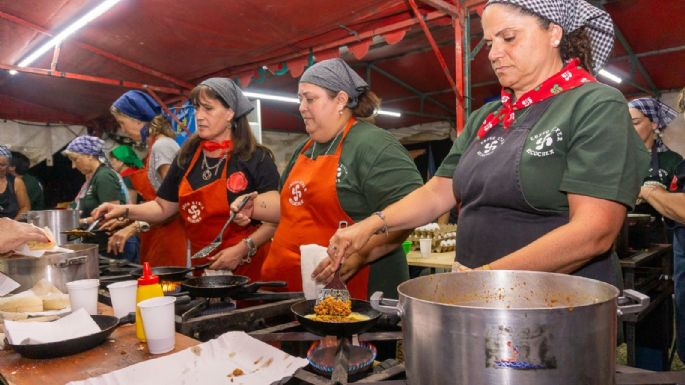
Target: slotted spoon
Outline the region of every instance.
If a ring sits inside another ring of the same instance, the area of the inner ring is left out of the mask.
[[[220,231],[212,242],[206,246],[201,249],[189,258],[192,260],[202,258],[207,256],[215,250],[222,242],[224,232],[228,226],[234,219],[237,213],[231,210],[229,217]],[[237,212],[239,212],[251,198],[253,196],[249,195],[244,197],[237,208]]]
[[[346,302],[350,301],[350,294],[345,284],[342,280],[340,276],[340,269],[343,263],[340,263],[334,274],[332,280],[321,290],[317,299],[316,304],[319,304],[325,297],[330,296],[336,299],[341,301]],[[340,221],[338,228],[341,229],[347,227],[348,224],[347,221]]]

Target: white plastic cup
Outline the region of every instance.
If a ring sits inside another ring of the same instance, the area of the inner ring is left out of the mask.
[[[84,308],[90,315],[97,315],[97,304],[99,283],[99,279],[85,279],[69,282],[67,282],[67,286],[72,312],[80,308]]]
[[[175,318],[174,307],[175,297],[167,296],[162,297],[157,297],[144,300],[138,303],[142,319],[146,340],[150,354],[160,354],[168,352],[174,349],[175,343]]]
[[[429,258],[431,255],[432,239],[430,238],[421,238],[419,242],[420,242],[420,253],[423,258]]]
[[[121,318],[136,310],[136,299],[137,281],[133,280],[118,282],[107,285],[108,290],[109,288],[110,297],[115,316]]]

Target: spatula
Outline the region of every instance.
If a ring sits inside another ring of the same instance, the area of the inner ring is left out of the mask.
[[[320,292],[316,302],[318,305],[325,297],[330,296],[336,299],[341,301],[346,302],[350,301],[350,295],[349,291],[340,276],[340,269],[343,263],[341,263],[336,270],[332,279]],[[347,221],[339,221],[339,229],[345,228],[348,225]]]
[[[189,258],[192,260],[202,258],[207,256],[211,253],[222,243],[223,235],[225,230],[228,226],[235,219],[236,213],[231,210],[229,217],[220,231],[213,241],[209,244],[201,249]],[[246,195],[240,203],[236,211],[239,212],[251,198],[251,195]]]

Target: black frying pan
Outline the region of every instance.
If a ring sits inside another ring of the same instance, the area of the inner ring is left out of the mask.
[[[25,358],[42,359],[61,357],[78,353],[88,350],[97,346],[104,342],[118,326],[128,323],[135,323],[135,313],[132,313],[120,319],[114,316],[102,315],[92,315],[93,319],[102,330],[93,334],[62,341],[28,345],[8,345]]]
[[[159,277],[160,281],[183,281],[188,273],[195,270],[206,268],[211,264],[207,263],[200,265],[194,266],[189,268],[181,266],[168,266],[152,267],[151,272],[155,275]],[[138,268],[133,270],[129,273],[132,277],[137,278],[142,277],[142,268]]]
[[[263,282],[257,282],[249,283],[249,277],[236,275],[218,275],[214,276],[191,277],[182,282],[182,291],[187,291],[191,297],[226,298],[238,293],[251,293],[255,292],[261,287],[283,287],[287,286],[287,282],[283,281]]]
[[[376,323],[381,314],[380,312],[372,308],[370,303],[362,300],[352,299],[352,312],[356,312],[369,317],[368,320],[353,322],[325,322],[313,320],[305,317],[307,315],[314,314],[314,306],[317,300],[306,300],[295,303],[291,307],[292,312],[303,327],[313,333],[322,336],[336,336],[340,337],[349,336],[367,331]]]

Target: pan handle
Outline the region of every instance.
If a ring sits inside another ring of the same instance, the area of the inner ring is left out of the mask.
[[[199,265],[189,267],[189,271],[194,271],[200,269],[205,269],[211,265],[211,262],[210,262]]]
[[[287,287],[287,281],[257,281],[245,285],[242,287],[241,292],[249,293],[256,292],[259,288],[264,287]]]
[[[119,319],[117,326],[120,326],[126,324],[135,323],[136,319],[136,313],[134,312],[130,312],[125,316]]]
[[[634,314],[638,314],[648,307],[650,302],[650,297],[644,294],[634,290],[628,289],[623,289],[623,296],[619,297],[618,300],[619,304],[623,302],[630,301],[629,305],[623,305],[619,306],[617,311],[618,317]]]
[[[377,310],[383,313],[396,315],[401,318],[403,314],[403,310],[398,306],[400,301],[392,299],[385,299],[383,292],[379,291],[374,292],[370,298],[370,303],[373,309]],[[386,303],[388,305],[382,305],[382,303]]]

